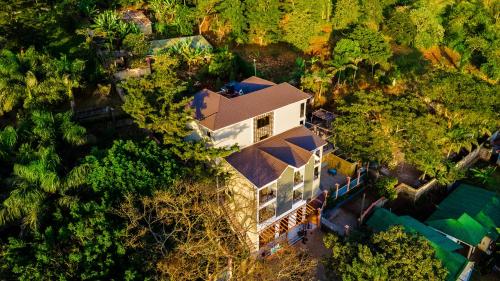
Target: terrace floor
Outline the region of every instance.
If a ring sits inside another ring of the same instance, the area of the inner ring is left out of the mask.
[[[414,188],[417,188],[425,183],[420,180],[422,172],[417,169],[413,166],[409,164],[405,163],[400,163],[393,169],[389,170],[388,168],[384,167],[381,168],[381,173],[385,175],[394,177],[398,179],[398,181],[406,184]]]
[[[339,187],[341,187],[347,183],[347,179],[345,175],[338,173],[334,176],[329,173],[328,172],[328,167],[326,166],[321,168],[320,188],[324,191],[325,190],[330,191],[335,188],[335,184],[339,184]]]

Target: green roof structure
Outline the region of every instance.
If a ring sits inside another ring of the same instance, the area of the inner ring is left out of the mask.
[[[442,263],[448,272],[447,281],[453,281],[457,280],[468,262],[466,258],[454,252],[453,251],[463,248],[457,243],[456,243],[437,231],[429,227],[409,216],[398,216],[382,208],[376,208],[374,212],[366,223],[369,227],[375,231],[385,231],[390,227],[396,225],[400,225],[409,233],[416,233],[421,235],[427,239],[436,252],[436,256]]]
[[[461,184],[460,186],[439,204],[437,210],[425,221],[428,225],[468,244],[474,246],[478,245],[486,235],[495,241],[499,237],[500,223],[500,199],[498,195],[493,192],[480,188],[465,184]]]
[[[194,36],[181,37],[166,39],[156,40],[150,41],[150,49],[149,53],[153,55],[163,50],[175,47],[181,46],[184,44],[189,46],[190,48],[204,50],[210,50],[214,47],[201,35],[196,35]]]

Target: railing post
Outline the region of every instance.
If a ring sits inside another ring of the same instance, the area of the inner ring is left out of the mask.
[[[357,185],[361,184],[360,183],[360,181],[361,169],[358,169],[357,181]]]
[[[336,194],[335,199],[339,198],[338,197],[339,184],[337,183],[335,184],[336,188]]]
[[[347,181],[347,191],[348,193],[350,189],[351,177],[348,176],[347,179],[348,183]]]

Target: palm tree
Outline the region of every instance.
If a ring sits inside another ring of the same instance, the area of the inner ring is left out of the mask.
[[[0,53],[0,116],[7,112],[11,111],[18,103],[21,96],[21,94],[24,90],[22,85],[24,84],[24,76],[21,72],[21,64],[16,54],[4,48]]]
[[[458,127],[459,128],[455,128],[448,132],[447,136],[449,149],[448,147],[447,157],[449,157],[452,151],[458,153],[463,147],[468,151],[472,151],[472,145],[475,144],[477,145],[477,140],[473,133],[469,133],[466,129]]]
[[[30,118],[21,121],[17,131],[12,132],[13,129],[4,130],[0,135],[0,145],[7,144],[12,150],[18,144],[15,154],[15,161],[12,176],[6,181],[10,184],[11,192],[3,202],[0,211],[0,225],[12,220],[23,219],[23,224],[33,229],[37,228],[40,218],[44,211],[55,203],[67,206],[75,201],[73,197],[67,195],[67,191],[84,183],[87,166],[79,166],[66,173],[56,149],[64,143],[76,145],[83,144],[85,140],[85,129],[71,122],[69,113],[61,113],[54,115],[50,112],[34,111]]]
[[[56,103],[61,101],[66,97],[72,97],[72,89],[79,85],[78,80],[79,74],[83,69],[83,62],[78,60],[70,61],[64,56],[59,60],[50,57],[42,53],[36,52],[32,47],[25,51],[15,54],[6,50],[0,52],[0,116],[12,110],[17,106],[22,104],[26,108],[31,108]]]
[[[492,180],[492,176],[496,170],[496,167],[488,167],[484,168],[471,168],[470,170],[472,173],[473,178],[474,178],[480,182],[480,183],[485,184],[491,181]]]

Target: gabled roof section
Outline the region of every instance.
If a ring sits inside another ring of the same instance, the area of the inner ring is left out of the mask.
[[[305,93],[291,85],[287,83],[276,84],[272,82],[256,77],[251,77],[239,83],[242,89],[245,94],[232,98],[227,98],[218,93],[206,89],[201,91],[196,94],[191,105],[195,112],[195,117],[201,124],[209,129],[214,131],[245,120],[274,110],[296,102],[310,98],[310,95]]]
[[[446,233],[474,246],[486,235],[493,239],[499,238],[499,233],[497,229],[500,229],[500,197],[493,192],[480,188],[465,184],[461,184],[457,189],[450,194],[439,205],[436,211],[427,219],[426,223]]]
[[[231,165],[257,187],[262,187],[271,182],[279,178],[288,166],[297,167],[301,167],[306,164],[313,155],[312,150],[320,147],[326,144],[326,142],[314,134],[303,126],[300,126],[245,148],[226,157],[227,162]],[[302,140],[301,145],[297,145],[290,141],[299,138]]]

